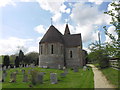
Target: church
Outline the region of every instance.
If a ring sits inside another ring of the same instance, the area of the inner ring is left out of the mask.
[[[51,25],[48,30],[43,37],[39,43],[39,66],[42,67],[54,68],[63,67],[71,68],[74,67],[81,67],[85,65],[86,64],[85,57],[85,50],[82,49],[82,41],[81,34],[71,34],[70,31],[68,24],[67,23],[65,29],[64,34],[64,36],[55,26]]]

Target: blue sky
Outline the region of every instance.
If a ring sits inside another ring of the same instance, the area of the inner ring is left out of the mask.
[[[0,30],[0,53],[1,55],[6,54],[13,54],[17,53],[19,49],[24,49],[22,50],[26,53],[33,51],[39,51],[38,48],[39,42],[51,24],[51,17],[53,20],[53,25],[62,33],[63,33],[65,28],[66,20],[68,20],[69,27],[72,34],[81,33],[83,41],[83,49],[88,50],[88,45],[92,42],[94,42],[98,40],[97,34],[98,34],[99,29],[101,33],[101,38],[102,42],[104,42],[108,39],[104,34],[104,32],[102,28],[104,25],[108,26],[108,30],[110,27],[110,30],[114,28],[109,25],[110,17],[108,16],[103,14],[103,12],[108,10],[108,5],[112,2],[105,2],[102,0],[101,2],[97,2],[94,0],[89,0],[89,2],[69,2],[64,0],[52,2],[48,2],[48,0],[35,0],[31,2],[31,0],[20,0],[16,3],[15,0],[6,0],[6,2],[2,1],[0,5],[0,17],[1,21]]]

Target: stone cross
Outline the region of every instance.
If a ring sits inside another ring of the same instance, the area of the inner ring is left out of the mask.
[[[58,83],[57,74],[55,73],[50,73],[50,78],[51,84],[57,84]]]
[[[23,82],[28,82],[28,76],[29,75],[25,74],[23,76]]]

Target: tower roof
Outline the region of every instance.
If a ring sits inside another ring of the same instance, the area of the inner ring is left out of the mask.
[[[40,43],[45,43],[46,42],[51,43],[58,42],[63,43],[63,41],[62,34],[52,25],[51,25],[46,33],[41,40]]]
[[[70,31],[67,23],[66,26],[65,30],[64,35],[70,35]]]

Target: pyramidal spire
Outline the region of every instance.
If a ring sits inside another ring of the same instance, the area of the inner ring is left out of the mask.
[[[65,30],[64,35],[70,35],[70,31],[67,23],[66,26]]]

